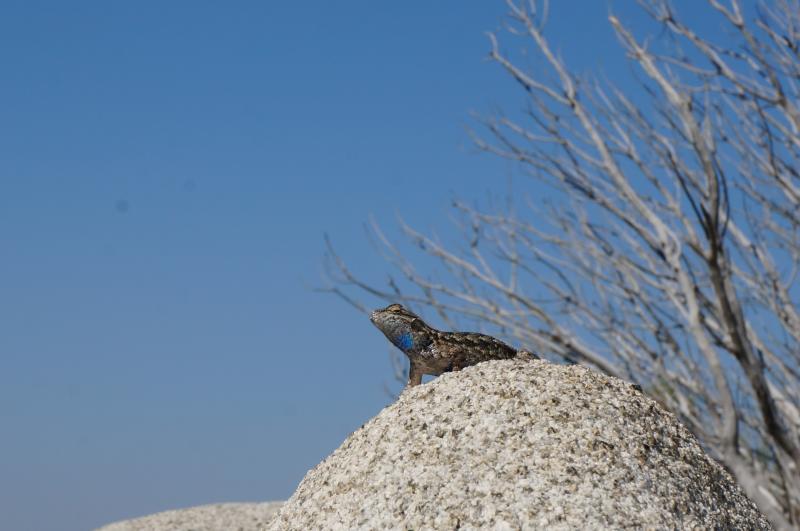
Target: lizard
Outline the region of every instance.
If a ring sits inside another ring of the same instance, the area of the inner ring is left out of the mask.
[[[536,355],[524,350],[518,350],[489,335],[469,332],[446,332],[432,328],[417,315],[399,304],[395,303],[371,313],[370,320],[386,337],[389,341],[403,352],[410,360],[409,378],[404,390],[420,384],[423,373],[437,376],[445,372],[456,371],[484,361],[510,359],[539,359]]]

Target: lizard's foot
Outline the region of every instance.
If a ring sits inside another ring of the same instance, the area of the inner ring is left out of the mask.
[[[448,365],[442,372],[445,373],[452,372],[456,372],[462,369],[463,368],[460,364],[453,362]]]

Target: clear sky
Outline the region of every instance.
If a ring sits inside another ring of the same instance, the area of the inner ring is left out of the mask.
[[[380,280],[388,269],[369,244],[362,227],[372,214],[391,231],[397,214],[424,231],[450,231],[448,204],[453,195],[479,202],[504,188],[511,168],[490,156],[474,153],[464,129],[472,111],[523,107],[523,95],[487,56],[486,31],[500,28],[505,9],[502,1],[378,2],[371,1],[235,2],[43,2],[5,1],[0,20],[0,485],[0,529],[73,531],[171,508],[216,502],[286,499],[305,473],[390,401],[382,386],[391,379],[387,342],[365,317],[334,297],[312,291],[322,284],[323,233],[328,233],[356,272]],[[571,66],[617,76],[628,71],[607,21],[606,1],[554,1],[548,32]],[[613,10],[634,26],[644,20],[627,0]],[[509,49],[522,44],[505,36]]]

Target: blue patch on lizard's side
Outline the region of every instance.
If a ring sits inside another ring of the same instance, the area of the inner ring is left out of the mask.
[[[402,350],[410,350],[413,346],[413,338],[411,333],[405,333],[398,338],[397,342],[397,346]]]

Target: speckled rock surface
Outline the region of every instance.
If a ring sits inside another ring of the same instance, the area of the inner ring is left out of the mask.
[[[167,511],[139,518],[113,523],[105,526],[96,531],[251,531],[264,530],[283,502],[266,502],[262,503],[228,503],[208,505],[176,510]]]
[[[309,472],[269,526],[272,530],[341,529],[616,529],[625,527],[669,529],[770,529],[767,522],[722,467],[706,455],[691,434],[670,414],[625,382],[576,366],[561,366],[542,361],[493,361],[444,375],[427,384],[412,389],[349,437],[333,454]]]

